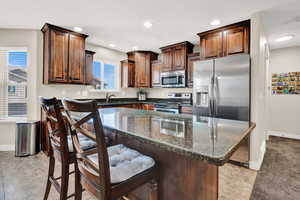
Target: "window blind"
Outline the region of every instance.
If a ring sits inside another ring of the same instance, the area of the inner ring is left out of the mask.
[[[14,50],[13,48],[7,48],[1,47],[0,50],[0,119],[10,118],[15,117],[19,118],[23,118],[27,116],[27,67],[28,69],[27,62],[28,56],[27,51]]]

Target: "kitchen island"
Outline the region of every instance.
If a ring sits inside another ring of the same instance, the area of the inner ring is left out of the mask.
[[[203,117],[196,115],[170,114],[151,111],[121,108],[107,108],[105,109],[99,109],[103,125],[106,133],[113,136],[115,143],[122,143],[145,154],[150,156],[155,159],[160,169],[159,192],[159,199],[162,200],[218,200],[218,167],[225,164],[243,141],[247,138],[255,127],[254,123],[249,122]],[[145,186],[129,195],[130,199],[142,199],[149,189]]]

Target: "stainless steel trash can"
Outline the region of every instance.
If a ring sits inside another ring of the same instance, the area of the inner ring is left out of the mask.
[[[39,138],[40,125],[39,121],[27,120],[23,121],[17,121],[16,124],[16,129],[15,152],[15,156],[26,156],[33,155],[39,152],[40,150],[40,136]]]

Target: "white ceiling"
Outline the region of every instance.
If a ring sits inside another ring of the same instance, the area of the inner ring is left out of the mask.
[[[300,1],[299,0],[289,3],[285,3],[267,10],[263,12],[262,16],[263,18],[265,29],[270,47],[272,49],[288,47],[293,46],[300,46]],[[281,42],[274,41],[279,37],[293,34],[294,38],[292,40]]]
[[[209,25],[210,21],[217,18],[221,20],[223,25],[228,24],[249,18],[253,13],[270,8],[290,0],[202,0],[114,0],[53,0],[49,1],[37,0],[24,0],[22,1],[7,1],[1,2],[0,13],[1,13],[0,24],[0,28],[11,28],[40,29],[46,21],[59,26],[70,27],[77,26],[82,27],[85,33],[89,34],[88,42],[106,46],[112,43],[116,45],[115,49],[123,51],[130,51],[133,46],[137,46],[141,49],[158,51],[159,47],[170,44],[187,40],[198,44],[198,37],[196,33],[215,28]],[[147,20],[151,20],[154,26],[150,29],[145,29],[142,24]]]

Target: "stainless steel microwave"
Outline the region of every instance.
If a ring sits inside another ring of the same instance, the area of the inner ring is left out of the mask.
[[[165,72],[161,73],[161,86],[167,88],[175,88],[186,87],[186,75],[184,70],[182,71]]]

